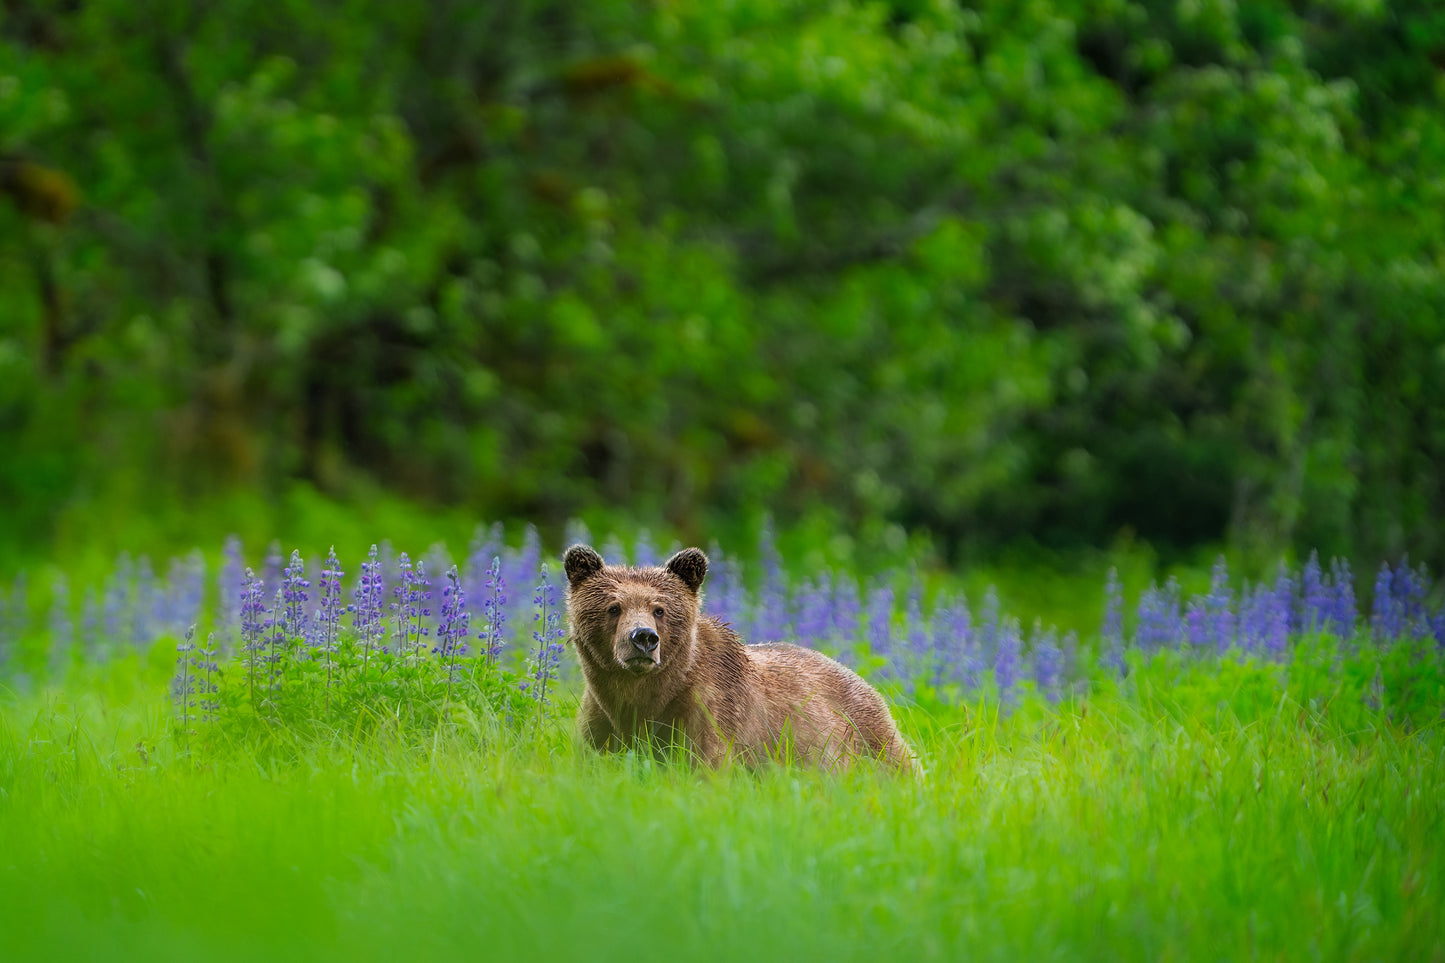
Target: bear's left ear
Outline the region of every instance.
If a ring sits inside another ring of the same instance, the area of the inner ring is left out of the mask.
[[[692,593],[697,594],[707,573],[708,559],[700,549],[694,547],[682,550],[667,561],[665,568],[682,579]]]

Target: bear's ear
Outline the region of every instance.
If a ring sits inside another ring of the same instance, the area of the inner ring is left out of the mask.
[[[565,571],[571,586],[577,586],[602,569],[604,565],[602,557],[590,547],[582,544],[575,544],[566,551],[563,561]]]
[[[706,575],[708,564],[707,558],[701,550],[695,547],[682,550],[670,558],[666,564],[665,568],[682,579],[692,593],[697,594]]]

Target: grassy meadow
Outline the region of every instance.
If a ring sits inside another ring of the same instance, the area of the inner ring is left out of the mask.
[[[1133,654],[1124,680],[1097,679],[1054,704],[1026,690],[1006,712],[985,694],[963,702],[921,696],[896,710],[929,771],[922,784],[862,768],[841,776],[789,769],[700,771],[633,757],[599,758],[573,748],[569,729],[576,693],[559,697],[550,714],[519,731],[480,717],[436,728],[424,739],[397,727],[307,733],[263,727],[185,747],[176,737],[162,649],[71,673],[64,684],[4,695],[0,718],[0,928],[8,959],[491,958],[682,959],[1440,959],[1445,952],[1445,731],[1439,721],[1439,653],[1405,646],[1386,652],[1321,640],[1301,644],[1290,663]]]

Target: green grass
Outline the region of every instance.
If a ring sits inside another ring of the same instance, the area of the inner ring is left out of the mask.
[[[302,740],[285,735],[181,753],[173,740],[158,669],[129,662],[45,693],[0,698],[0,939],[5,960],[81,958],[600,959],[1441,959],[1445,950],[1445,735],[1438,721],[1399,728],[1384,714],[1300,690],[1275,667],[1189,665],[1162,661],[1135,671],[1126,684],[1053,709],[1031,698],[1007,717],[987,706],[908,708],[899,717],[930,769],[922,785],[865,769],[842,777],[796,770],[705,772],[574,751],[565,717],[519,738],[457,730],[413,746],[398,738]]]

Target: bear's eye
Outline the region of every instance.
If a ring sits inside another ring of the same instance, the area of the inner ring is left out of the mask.
[[[620,604],[614,603],[608,607],[608,614],[613,617],[619,616],[621,612],[621,608]]]
[[[662,618],[665,614],[665,610],[660,606],[654,608],[653,612],[654,618]]]

